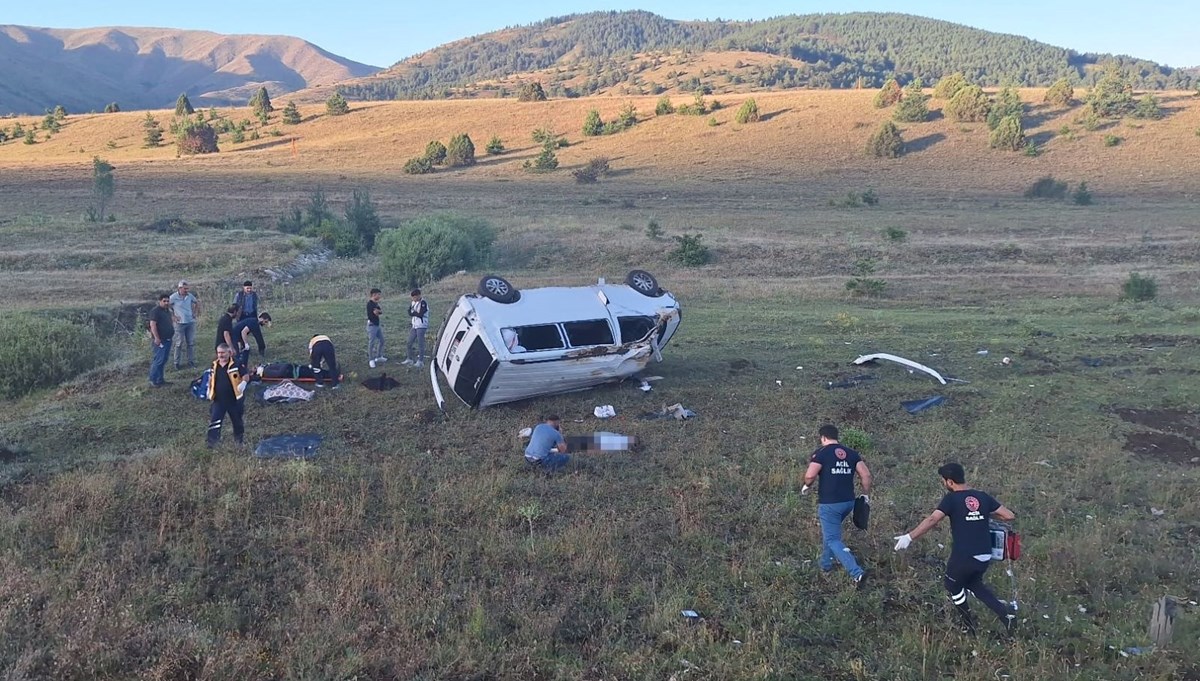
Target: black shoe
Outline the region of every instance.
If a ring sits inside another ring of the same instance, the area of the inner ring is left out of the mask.
[[[173,385],[173,382],[164,380],[156,385],[159,387]]]
[[[854,580],[857,590],[861,591],[865,588],[867,581],[868,575],[869,574],[865,571],[861,574]]]

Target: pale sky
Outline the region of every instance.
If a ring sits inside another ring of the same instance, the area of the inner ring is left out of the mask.
[[[66,3],[7,2],[0,19],[3,23],[56,28],[81,28],[99,26],[145,26],[208,30],[223,33],[279,34],[300,37],[338,55],[383,68],[411,55],[454,40],[511,26],[528,24],[553,16],[604,10],[643,9],[671,19],[761,19],[788,14],[863,11],[895,11],[931,17],[998,32],[1017,34],[1081,52],[1126,54],[1177,67],[1200,66],[1200,48],[1194,34],[1200,23],[1200,2],[1159,3],[1152,8],[1136,3],[1107,0],[1012,0],[1002,2],[931,0],[830,2],[755,0],[733,3],[708,0],[644,0],[640,2],[589,2],[582,0],[525,0],[515,3],[450,0],[427,2],[372,0],[292,0],[286,3],[257,4],[230,0],[207,0],[197,3],[156,0],[113,0],[109,2],[70,0]]]

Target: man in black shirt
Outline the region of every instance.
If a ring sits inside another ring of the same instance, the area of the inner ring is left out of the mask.
[[[152,340],[153,357],[149,372],[149,382],[152,387],[158,387],[168,384],[164,379],[165,366],[169,356],[174,334],[174,319],[170,307],[170,296],[162,293],[159,297],[156,307],[151,312],[148,325]]]
[[[952,542],[951,554],[946,566],[945,587],[970,633],[975,633],[975,622],[970,612],[967,596],[968,592],[972,593],[997,615],[1007,630],[1011,630],[1014,616],[1010,609],[996,597],[982,580],[992,558],[992,542],[989,524],[990,517],[1003,521],[1012,521],[1016,516],[991,496],[966,485],[964,468],[958,463],[948,463],[937,469],[947,492],[936,509],[911,532],[896,537],[895,551],[904,550],[915,540],[940,523],[943,518],[949,517],[951,522]]]
[[[366,306],[366,313],[368,344],[368,358],[370,367],[375,368],[377,363],[386,362],[387,358],[383,355],[384,345],[384,338],[380,321],[382,310],[380,305],[381,295],[380,289],[372,288]]]
[[[860,477],[864,494],[869,494],[872,482],[871,473],[859,453],[838,441],[839,433],[835,426],[826,424],[821,427],[818,434],[822,446],[813,453],[804,477],[804,485],[800,493],[806,494],[819,477],[818,514],[823,536],[823,549],[819,559],[819,566],[825,572],[833,571],[835,559],[843,565],[859,588],[865,583],[865,572],[858,564],[850,550],[842,541],[842,524],[853,511],[855,500],[854,478],[856,474]]]
[[[214,349],[224,344],[232,348],[237,348],[238,344],[233,335],[233,328],[235,319],[239,312],[237,305],[230,305],[219,319],[216,334]]]

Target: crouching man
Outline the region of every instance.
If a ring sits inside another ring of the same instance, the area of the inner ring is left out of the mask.
[[[331,386],[336,389],[339,384],[339,369],[336,358],[334,345],[329,337],[324,335],[315,335],[310,340],[308,345],[310,357],[310,364],[319,387],[323,378],[326,374],[331,377]]]
[[[211,402],[210,419],[207,434],[207,445],[210,449],[219,443],[224,420],[227,415],[233,428],[233,436],[236,443],[243,444],[244,428],[243,416],[244,408],[244,395],[248,380],[244,367],[234,360],[232,348],[225,344],[220,344],[216,351],[216,360],[213,362],[207,396]]]
[[[537,425],[532,431],[529,443],[525,451],[526,461],[531,465],[537,466],[549,473],[553,472],[565,465],[571,458],[566,454],[567,445],[561,431],[561,421],[557,415],[548,415],[541,424]]]

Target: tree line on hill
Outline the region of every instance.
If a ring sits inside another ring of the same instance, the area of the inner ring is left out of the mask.
[[[636,80],[636,74],[625,68],[631,54],[661,52],[750,51],[803,62],[781,61],[757,77],[761,87],[807,87],[830,88],[878,87],[892,77],[904,83],[919,78],[929,83],[957,71],[979,85],[1047,86],[1064,77],[1087,87],[1097,81],[1096,65],[1111,65],[1127,75],[1138,89],[1191,89],[1197,80],[1190,72],[1131,57],[1080,53],[1012,35],[994,33],[934,19],[895,13],[864,13],[793,15],[758,21],[673,21],[645,11],[603,12],[555,17],[525,27],[472,37],[405,60],[374,79],[340,86],[338,92],[353,99],[402,99],[443,97],[450,88],[558,66],[563,58],[573,54],[573,65],[592,76],[585,87],[565,94],[587,95],[596,89]]]

